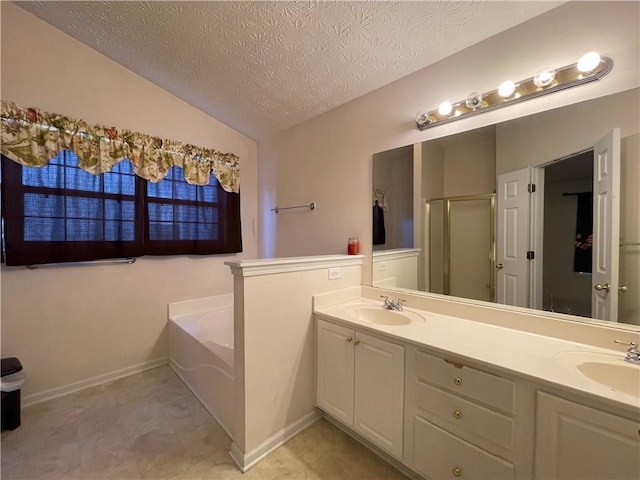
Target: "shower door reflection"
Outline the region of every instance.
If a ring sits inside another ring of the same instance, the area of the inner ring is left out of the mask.
[[[495,248],[494,228],[495,222],[495,194],[452,197],[427,201],[427,208],[429,231],[429,257],[427,262],[428,282],[428,291],[454,296],[487,301],[495,301],[495,274],[494,270]]]

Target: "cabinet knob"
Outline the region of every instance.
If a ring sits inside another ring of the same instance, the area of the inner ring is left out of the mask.
[[[354,339],[350,336],[346,338],[347,343],[348,342],[352,342],[353,340]]]
[[[460,468],[458,467],[453,467],[452,470],[453,475],[456,477],[460,477],[462,476],[462,472]]]
[[[360,340],[356,338],[354,341],[354,344],[357,345],[360,343]]]
[[[460,419],[462,416],[462,412],[458,410],[455,410],[453,413],[453,417],[456,419]]]
[[[455,377],[454,380],[453,379],[455,385],[461,385],[462,383],[462,379],[459,377]]]

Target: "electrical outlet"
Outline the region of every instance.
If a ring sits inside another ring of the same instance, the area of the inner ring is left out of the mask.
[[[378,265],[378,270],[381,271],[385,271],[387,268],[387,263],[385,262],[379,262]]]
[[[329,278],[330,280],[339,279],[341,276],[341,272],[340,268],[336,267],[332,268],[329,268]]]

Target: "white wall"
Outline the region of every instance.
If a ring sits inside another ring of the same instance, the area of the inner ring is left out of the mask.
[[[2,268],[2,356],[19,356],[25,368],[27,379],[23,392],[27,400],[42,398],[46,390],[59,388],[167,357],[166,303],[232,291],[234,281],[223,261],[238,258],[255,258],[258,253],[254,225],[257,214],[257,146],[255,142],[45,23],[11,3],[1,2],[2,38],[2,98],[26,105],[85,119],[89,122],[111,125],[237,154],[241,163],[241,195],[243,231],[243,253],[238,255],[193,257],[144,257],[132,265],[47,268],[28,270],[23,267]]]
[[[296,265],[288,271],[254,276],[251,265],[267,266],[271,263],[267,260],[252,262],[248,266],[241,264],[235,267],[235,314],[234,345],[236,396],[236,423],[234,430],[236,436],[232,452],[244,456],[244,460],[233,456],[237,461],[245,466],[282,441],[291,430],[315,419],[315,326],[312,310],[312,295],[360,285],[362,257],[350,257],[345,255],[342,259],[325,261],[323,265],[300,271]],[[340,279],[329,279],[328,267],[337,267],[340,271]],[[302,269],[307,261],[314,259],[303,259]]]
[[[379,152],[526,115],[637,87],[640,83],[639,75],[638,20],[640,5],[636,2],[569,2],[538,17],[309,121],[277,134],[259,143],[259,173],[261,180],[259,188],[261,256],[300,255],[342,252],[348,237],[355,234],[361,239],[361,253],[371,256],[370,190],[372,183],[372,154]],[[597,50],[613,59],[616,67],[604,80],[420,132],[415,127],[415,113],[421,108],[435,108],[443,99],[462,100],[472,91],[490,91],[506,78],[518,80],[530,77],[543,66],[563,66],[574,62],[588,50]],[[287,217],[270,213],[275,201],[286,205],[317,201],[318,209],[313,213]],[[363,282],[371,283],[370,263],[364,262]]]

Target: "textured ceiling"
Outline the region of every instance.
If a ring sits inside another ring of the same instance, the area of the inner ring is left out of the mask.
[[[300,123],[409,74],[482,40],[553,8],[562,2],[431,1],[415,2],[218,2],[172,1],[168,2],[110,1],[40,1],[16,3],[61,30],[216,118],[254,139],[260,139],[277,131]]]

